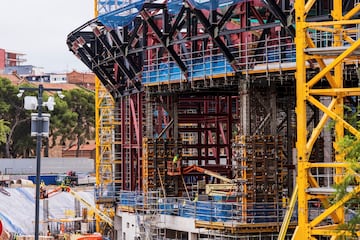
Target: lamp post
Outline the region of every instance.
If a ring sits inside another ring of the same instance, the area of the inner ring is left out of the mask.
[[[40,182],[41,160],[42,136],[48,136],[48,132],[43,132],[43,121],[44,123],[43,114],[43,95],[44,91],[55,91],[59,93],[63,89],[53,88],[44,88],[42,84],[39,84],[38,88],[33,88],[21,87],[19,88],[20,92],[20,97],[24,91],[38,91],[37,99],[37,103],[31,102],[31,100],[28,104],[25,97],[25,109],[30,110],[34,110],[37,108],[38,112],[37,113],[37,117],[34,119],[36,124],[36,129],[35,134],[31,133],[37,137],[36,155],[37,156],[36,163],[36,192],[35,215],[35,240],[39,240],[39,224],[40,202]],[[54,101],[45,103],[49,110],[53,110]],[[46,117],[49,117],[48,113]],[[32,119],[32,125],[33,123],[33,117]]]

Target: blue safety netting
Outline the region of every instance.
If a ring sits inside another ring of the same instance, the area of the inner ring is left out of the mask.
[[[168,0],[167,4],[169,13],[173,15],[177,15],[178,14],[180,10],[183,5],[183,0]]]
[[[98,19],[106,26],[114,28],[128,25],[138,14],[142,8],[146,0],[139,0],[135,2],[130,3],[126,1],[114,0],[103,0],[99,2],[99,15]],[[199,9],[212,10],[223,8],[239,3],[249,1],[251,0],[189,0],[190,4],[195,8]],[[170,14],[177,15],[184,3],[184,0],[167,0],[167,6]]]
[[[200,9],[211,10],[215,10],[215,9],[227,7],[238,3],[249,1],[250,0],[189,0],[190,4],[195,8]]]
[[[124,3],[118,6],[118,9],[98,16],[99,21],[106,26],[109,27],[113,28],[126,26],[130,24],[133,20],[139,13],[143,7],[145,0],[140,0],[135,2],[129,3]]]
[[[124,4],[124,1],[120,0],[98,0],[97,3],[98,16],[111,12],[118,9],[119,7],[120,6]]]

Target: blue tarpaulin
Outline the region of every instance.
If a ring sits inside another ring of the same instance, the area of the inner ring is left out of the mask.
[[[177,15],[178,14],[180,10],[183,5],[183,0],[168,0],[168,9],[169,13],[173,15]]]
[[[141,0],[135,2],[129,3],[125,3],[121,5],[115,10],[98,16],[99,21],[106,26],[111,28],[122,27],[129,25],[137,15],[138,15],[144,4],[145,0]]]
[[[116,5],[117,9],[112,11],[101,14],[98,17],[99,21],[106,26],[113,28],[126,26],[130,24],[134,18],[138,15],[142,8],[144,4],[148,0],[140,0],[131,3],[125,2],[119,5],[120,1],[116,1]],[[230,6],[239,3],[248,1],[250,0],[188,0],[193,7],[198,9],[213,10]],[[167,6],[170,14],[177,15],[184,3],[184,0],[167,0]],[[104,4],[109,3],[107,4],[114,3],[111,1],[102,3]],[[110,10],[113,6],[108,6]],[[103,8],[107,6],[102,5]]]
[[[190,3],[193,7],[198,9],[215,10],[215,9],[227,7],[238,3],[249,1],[250,0],[189,0]]]
[[[212,10],[220,8],[228,7],[228,6],[239,3],[248,1],[250,0],[189,0],[190,4],[195,8],[199,9]],[[168,0],[168,5],[169,13],[175,15],[179,12],[182,6],[183,6],[184,0]]]

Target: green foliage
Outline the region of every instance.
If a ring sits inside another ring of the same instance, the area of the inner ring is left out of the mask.
[[[26,157],[35,156],[36,154],[36,138],[32,137],[30,134],[30,130],[31,126],[30,117],[28,119],[17,126],[14,130],[14,132],[12,138],[13,140],[11,146],[12,152],[12,156],[15,157]]]
[[[60,137],[60,143],[70,142],[70,146],[76,143],[78,146],[78,150],[81,144],[87,143],[87,140],[94,138],[95,110],[95,93],[81,89],[74,89],[69,91],[64,92],[65,97],[62,101],[56,98],[56,106],[54,112],[54,116],[51,117],[52,125],[53,142],[52,145],[54,145],[56,140]]]
[[[63,91],[65,98],[61,99],[55,94],[53,95],[55,99],[55,104],[54,111],[50,112],[51,116],[50,121],[50,139],[52,139],[50,147],[70,141],[70,145],[75,143],[82,144],[86,142],[94,137],[95,112],[95,93],[81,89],[74,89],[69,91]],[[0,157],[25,157],[34,156],[36,145],[36,139],[30,136],[31,115],[32,111],[25,110],[23,106],[23,98],[16,97],[19,92],[19,88],[11,83],[8,79],[0,77]],[[37,91],[25,91],[23,97],[28,95],[37,96]],[[46,102],[50,93],[44,91],[43,101]],[[38,86],[28,84],[20,86],[34,88]],[[47,112],[46,106],[42,111]]]
[[[10,80],[0,77],[0,118],[6,122],[8,127],[7,132],[5,136],[6,138],[4,143],[0,143],[2,148],[2,153],[1,151],[0,156],[6,157],[10,157],[13,155],[11,151],[11,146],[14,141],[13,134],[17,126],[23,122],[29,117],[23,108],[22,104],[22,100],[17,97],[19,91],[18,87],[13,85]]]
[[[339,143],[340,151],[344,155],[344,159],[350,166],[348,171],[344,175],[342,181],[334,186],[336,191],[333,197],[332,202],[334,203],[339,201],[353,190],[351,188],[359,185],[358,177],[360,172],[360,166],[359,162],[360,158],[360,141],[354,137],[347,134]],[[339,230],[345,230],[351,233],[351,236],[341,236],[341,239],[357,239],[356,231],[359,231],[360,215],[360,200],[359,196],[353,196],[350,200],[346,202],[344,206],[346,214],[352,216],[349,220],[339,226]]]
[[[2,119],[0,119],[0,144],[3,143],[5,143],[7,138],[7,134],[11,133],[10,132],[10,128],[8,126],[9,122],[6,121]]]

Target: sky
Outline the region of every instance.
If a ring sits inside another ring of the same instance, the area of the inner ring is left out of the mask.
[[[42,67],[45,72],[63,73],[75,70],[83,72],[90,71],[73,53],[69,51],[66,40],[68,34],[94,17],[94,0],[0,0],[0,48],[10,51],[27,54],[23,57],[27,60],[23,65],[32,65],[36,67]]]

